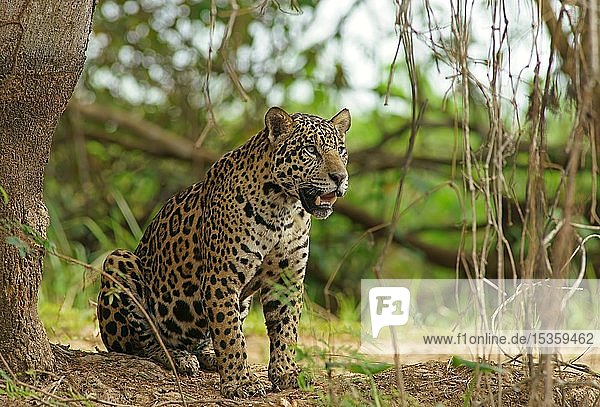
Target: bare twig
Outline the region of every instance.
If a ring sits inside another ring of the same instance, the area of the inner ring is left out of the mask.
[[[396,1],[397,10],[396,19],[396,27],[400,30],[398,43],[389,76],[385,102],[386,105],[389,96],[391,80],[393,75],[393,70],[401,42],[403,45],[405,58],[409,75],[411,88],[411,131],[405,156],[406,160],[403,165],[398,183],[393,212],[387,237],[375,264],[373,270],[375,276],[379,279],[382,265],[387,252],[394,237],[396,228],[400,218],[400,208],[405,180],[411,164],[414,147],[421,120],[427,104],[426,102],[420,102],[420,96],[418,92],[418,78],[414,60],[413,43],[410,27],[410,0]],[[407,405],[399,353],[397,348],[398,344],[394,327],[390,327],[394,351],[394,359],[397,387],[400,395],[402,407]]]

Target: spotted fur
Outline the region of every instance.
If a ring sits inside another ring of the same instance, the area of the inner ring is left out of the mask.
[[[270,344],[268,376],[275,390],[296,386],[299,371],[295,363],[294,346],[297,340],[297,327],[302,306],[303,283],[308,255],[311,217],[325,218],[331,214],[336,197],[343,195],[347,188],[345,134],[350,126],[350,114],[345,108],[330,120],[306,114],[289,114],[275,106],[265,114],[265,128],[239,148],[226,154],[210,168],[204,181],[193,185],[169,199],[150,224],[135,251],[116,250],[105,259],[104,271],[113,278],[103,276],[97,311],[102,339],[108,350],[149,357],[168,367],[168,360],[144,314],[136,304],[141,304],[157,329],[179,372],[193,375],[202,369],[220,373],[222,395],[232,398],[265,394],[265,387],[249,373],[245,339],[241,328],[253,295],[257,291],[262,303]],[[132,293],[135,301],[115,286],[114,279]]]

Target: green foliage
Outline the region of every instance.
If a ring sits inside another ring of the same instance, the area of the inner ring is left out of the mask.
[[[456,367],[463,366],[468,368],[476,372],[487,373],[503,373],[503,369],[496,366],[481,362],[477,362],[471,361],[461,358],[457,356],[453,356],[451,360],[452,365]]]
[[[313,380],[313,375],[306,371],[301,371],[298,377],[298,385],[301,390],[306,391],[313,391],[314,387],[312,386]]]
[[[452,365],[458,367],[463,366],[473,371],[473,379],[469,383],[469,385],[464,395],[463,400],[463,405],[467,407],[471,405],[471,397],[476,384],[478,382],[477,378],[482,374],[489,373],[495,373],[500,374],[504,372],[504,370],[496,366],[487,363],[470,361],[457,356],[453,356],[451,360]]]
[[[27,371],[23,373],[29,377],[29,382],[25,382],[21,381],[10,376],[4,371],[0,369],[0,396],[5,396],[9,400],[13,400],[19,404],[24,403],[35,405],[41,404],[45,405],[61,407],[65,407],[75,404],[90,407],[94,405],[86,396],[69,391],[68,394],[69,398],[62,397],[54,392],[50,393],[46,391],[41,387],[37,387],[29,383],[32,382],[35,383],[37,374],[35,371]]]
[[[356,406],[373,405],[379,407],[383,405],[387,405],[386,399],[380,395],[377,385],[373,377],[373,375],[383,372],[395,366],[388,363],[371,361],[364,356],[346,347],[338,349],[333,349],[327,344],[327,346],[321,347],[304,348],[300,346],[296,347],[297,359],[304,367],[303,375],[308,376],[324,375],[330,378],[335,370],[358,374],[364,376],[370,387],[370,399],[361,394],[351,383],[346,383],[349,387],[340,398],[335,400],[331,399],[331,393],[325,393],[320,395],[324,403],[328,405],[334,404],[339,405]]]
[[[0,395],[5,395],[9,398],[14,400],[29,397],[34,394],[32,391],[17,383],[4,371],[0,369],[0,377],[3,383],[0,387]]]
[[[9,198],[8,194],[4,188],[0,185],[0,195],[4,204],[8,204],[9,200]]]
[[[73,294],[69,291],[62,302],[52,301],[43,298],[40,302],[38,310],[41,319],[45,327],[51,343],[78,343],[74,347],[83,347],[87,349],[92,349],[100,340],[95,336],[95,332],[97,325],[95,307],[76,303],[71,303]]]
[[[350,372],[362,374],[370,376],[374,374],[380,373],[393,367],[393,365],[388,363],[378,362],[365,361],[361,363],[350,363],[342,364],[341,368],[342,367]]]

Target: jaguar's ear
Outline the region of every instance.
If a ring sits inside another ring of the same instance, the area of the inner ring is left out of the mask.
[[[293,125],[293,120],[289,114],[282,109],[278,107],[271,107],[267,112],[265,116],[265,124],[268,135],[269,140],[273,143],[277,140],[281,138],[281,136],[291,132]]]
[[[339,132],[342,139],[345,135],[345,134],[351,125],[351,118],[350,113],[348,109],[344,108],[333,117],[330,121]]]

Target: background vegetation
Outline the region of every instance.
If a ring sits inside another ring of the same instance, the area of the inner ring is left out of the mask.
[[[104,0],[97,7],[86,67],[74,98],[56,134],[47,173],[46,199],[52,218],[49,237],[60,252],[97,266],[114,247],[134,249],[145,226],[169,196],[201,178],[214,160],[262,129],[264,112],[272,105],[327,117],[348,106],[354,120],[349,136],[351,189],[329,220],[314,223],[306,288],[311,302],[347,316],[354,315],[362,277],[421,278],[544,276],[579,272],[579,262],[585,261],[587,276],[600,271],[600,245],[593,238],[585,243],[586,257],[570,257],[578,243],[598,229],[598,63],[597,19],[584,3],[537,1],[442,2],[389,2],[380,0],[314,1],[204,1]],[[91,326],[98,283],[97,276],[48,256],[41,294],[41,312],[48,328],[71,335]]]

